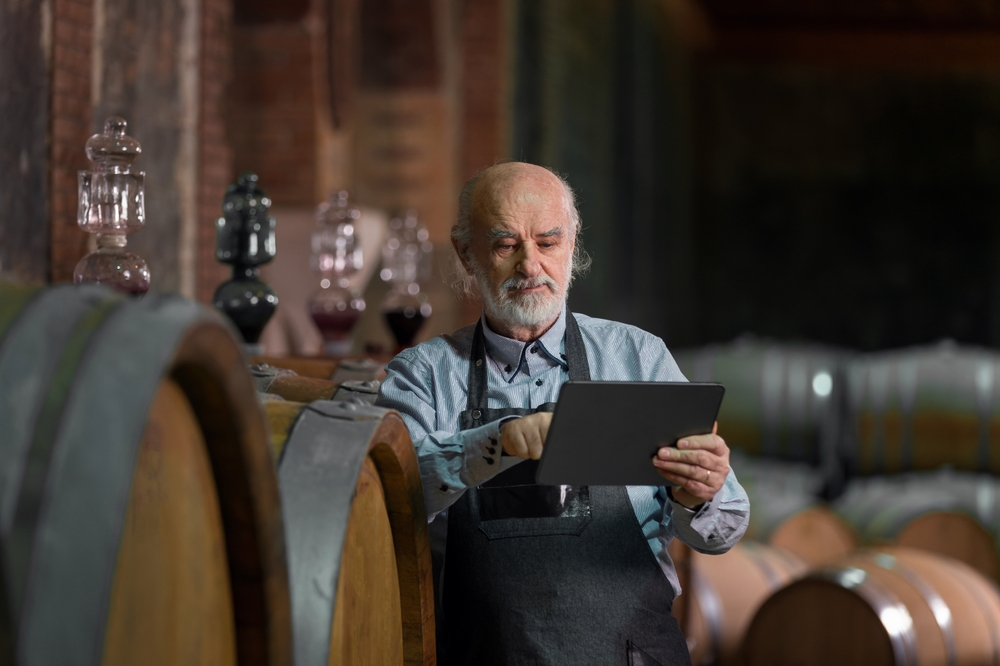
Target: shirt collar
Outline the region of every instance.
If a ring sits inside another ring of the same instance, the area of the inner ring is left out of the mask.
[[[523,342],[500,335],[490,328],[484,313],[481,317],[485,340],[486,350],[490,358],[496,362],[508,383],[512,381],[520,371],[524,361],[526,349],[529,345],[537,344],[544,355],[567,370],[569,368],[562,350],[566,327],[566,306],[564,305],[559,316],[555,322],[540,338],[531,342]]]

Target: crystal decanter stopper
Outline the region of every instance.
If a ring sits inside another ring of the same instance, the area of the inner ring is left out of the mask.
[[[223,216],[217,220],[216,259],[233,266],[233,278],[218,287],[213,297],[213,305],[230,318],[243,336],[249,355],[264,353],[259,341],[261,333],[277,307],[278,299],[272,288],[259,279],[260,266],[272,260],[276,253],[275,232],[276,220],[269,216],[270,200],[259,186],[257,174],[245,173],[235,183],[227,188],[223,202]]]
[[[419,221],[415,210],[409,210],[391,219],[389,235],[382,249],[383,266],[379,277],[393,285],[381,308],[383,316],[397,343],[397,352],[412,345],[425,320],[431,315],[432,309],[426,295],[421,290],[420,281],[425,280],[430,272],[430,260],[432,248],[427,230]]]
[[[106,120],[103,133],[93,135],[86,143],[86,153],[93,169],[78,172],[78,224],[84,231],[96,235],[97,250],[83,257],[74,269],[74,283],[96,282],[105,284],[123,292],[134,294],[145,294],[150,286],[150,273],[147,265],[141,257],[125,249],[127,235],[141,229],[144,223],[144,172],[133,170],[132,165],[141,153],[140,143],[126,134],[127,124],[123,118],[112,116]]]
[[[311,263],[313,269],[320,274],[320,289],[313,295],[308,304],[310,315],[323,337],[323,352],[329,356],[347,356],[353,348],[352,333],[365,308],[365,302],[361,294],[350,287],[350,278],[363,267],[362,249],[356,233],[356,227],[361,215],[360,210],[351,204],[346,190],[332,194],[329,200],[320,205],[317,211],[318,229],[313,233]]]

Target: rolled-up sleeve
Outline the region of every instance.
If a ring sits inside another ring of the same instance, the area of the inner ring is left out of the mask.
[[[664,506],[664,527],[676,537],[695,550],[706,554],[721,554],[732,548],[744,534],[749,523],[749,502],[746,492],[738,482],[731,468],[722,489],[710,500],[694,511],[670,499]]]

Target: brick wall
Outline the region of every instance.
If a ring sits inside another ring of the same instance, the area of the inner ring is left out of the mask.
[[[202,0],[201,84],[200,93],[199,152],[198,224],[197,241],[197,299],[209,303],[216,287],[229,277],[228,267],[215,261],[215,220],[220,216],[223,193],[234,177],[232,165],[233,157],[227,137],[224,111],[230,82],[231,59],[232,0]]]
[[[235,172],[252,171],[258,174],[261,186],[276,205],[316,205],[316,102],[314,92],[313,38],[306,21],[253,25],[239,24],[233,28],[233,47],[234,51],[232,101],[227,118],[233,148]]]
[[[51,156],[50,168],[51,282],[71,281],[74,266],[87,251],[87,236],[77,225],[77,171],[88,167],[84,146],[92,131],[91,92],[91,64],[93,13],[93,0],[54,0],[52,24]]]
[[[474,174],[508,155],[507,127],[506,123],[507,0],[462,0],[460,105],[461,111],[461,126],[458,173],[459,187]],[[463,299],[458,317],[462,323],[473,322],[481,312],[479,299]],[[445,250],[446,259],[451,261],[451,251]]]
[[[506,0],[463,0],[461,51],[461,106],[462,120],[460,178],[463,182],[480,170],[507,156],[505,85],[507,56],[506,49]]]

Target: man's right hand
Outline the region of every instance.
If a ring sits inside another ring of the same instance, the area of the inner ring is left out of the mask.
[[[552,413],[544,412],[539,412],[526,416],[508,421],[502,426],[501,441],[503,451],[512,456],[536,460],[540,459],[552,418]]]

